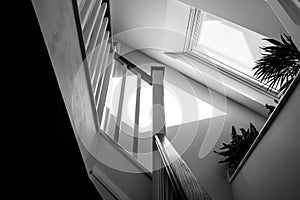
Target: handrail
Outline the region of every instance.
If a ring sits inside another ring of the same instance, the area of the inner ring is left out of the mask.
[[[175,149],[165,135],[159,133],[154,136],[155,143],[157,146],[158,151],[160,155],[169,178],[172,186],[178,199],[187,200],[211,200],[211,198],[204,188],[204,187],[199,184],[195,176]]]
[[[122,56],[116,52],[115,55],[115,60],[119,62],[122,65],[126,65],[128,70],[129,70],[136,74],[136,75],[140,74],[142,79],[149,84],[152,85],[152,77],[145,72],[139,68],[133,63],[123,56]]]
[[[153,97],[153,130],[154,134],[153,141],[153,199],[173,199],[173,193],[179,200],[212,200],[204,188],[200,185],[192,172],[168,140],[166,134],[164,100],[164,67],[156,67],[152,66],[151,69],[153,92],[152,99]]]

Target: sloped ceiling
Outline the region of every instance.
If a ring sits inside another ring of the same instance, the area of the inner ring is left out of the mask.
[[[176,38],[176,45],[181,51],[182,49],[185,35],[185,31],[188,23],[188,19],[190,8],[190,6],[175,0],[111,0],[112,29],[117,38],[128,45],[138,49],[143,48],[148,48],[150,47],[163,49],[167,40],[166,38],[170,38],[172,33],[173,37],[181,37],[181,39]]]

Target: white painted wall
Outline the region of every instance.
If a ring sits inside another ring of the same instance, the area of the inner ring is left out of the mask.
[[[287,31],[288,33],[292,38],[294,42],[298,49],[300,49],[300,28],[299,23],[297,24],[292,20],[290,15],[287,12],[277,0],[266,0],[272,10],[279,20],[283,25]],[[298,19],[298,23],[300,20],[300,19]]]
[[[131,29],[147,27],[165,27],[165,20],[163,20],[165,17],[166,5],[167,1],[163,0],[123,0],[111,0],[111,13],[112,17],[113,27],[114,34],[127,30]]]
[[[300,132],[298,127],[300,115],[300,84],[299,84],[288,101],[278,115],[262,139],[258,144],[250,156],[241,170],[232,182],[232,191],[235,200],[263,200],[270,199],[274,200],[287,199],[300,199],[300,192],[299,188],[300,184],[300,175],[299,171],[300,167],[300,147],[299,143],[300,137]]]
[[[188,21],[189,9],[191,7],[176,0],[111,0],[111,7],[112,23],[114,34],[120,40],[124,43],[136,48],[150,46],[162,49],[166,49],[165,46],[169,48],[176,47],[176,50],[182,50],[183,46],[185,33]],[[178,34],[182,35],[184,37],[178,37]],[[122,39],[118,37],[127,37]],[[130,32],[130,34],[125,32]]]

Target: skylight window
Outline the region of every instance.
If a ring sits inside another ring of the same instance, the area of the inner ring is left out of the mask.
[[[211,14],[194,8],[190,20],[190,25],[186,44],[187,44],[185,51],[195,57],[208,63],[213,67],[217,68],[221,71],[234,77],[261,90],[265,86],[253,78],[254,71],[252,69],[255,65],[255,61],[261,57],[260,47],[271,45],[268,42],[262,39],[267,37],[258,33]]]

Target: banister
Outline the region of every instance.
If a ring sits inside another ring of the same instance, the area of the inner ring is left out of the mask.
[[[164,99],[164,88],[163,84],[164,80],[164,67],[151,67],[152,87],[152,101],[153,105],[152,110],[152,123],[154,136],[157,133],[166,134],[165,122]],[[153,144],[152,154],[153,158],[152,167],[152,173],[153,177],[152,186],[152,191],[153,193],[152,198],[155,200],[160,200],[171,199],[169,194],[173,194],[174,190],[171,188],[164,169],[165,169],[160,156],[158,152],[158,148],[154,138],[153,139]]]
[[[92,84],[91,82],[89,68],[88,63],[86,58],[87,58],[85,46],[82,32],[82,28],[80,18],[80,16],[76,0],[72,0],[72,4],[73,8],[76,28],[78,36],[81,54],[83,62],[82,64],[83,64],[85,75],[87,79],[87,81],[88,93],[91,101],[92,107],[93,108],[92,111],[93,117],[96,123],[95,124],[95,128],[97,132],[100,130],[100,129],[97,112],[95,108],[96,108],[95,102],[93,94]]]
[[[140,121],[139,123],[140,117],[140,112],[141,88],[141,75],[139,74],[137,78],[137,84],[136,97],[135,114],[134,134],[133,141],[133,155],[136,159],[137,157],[138,149],[139,131],[139,127]]]
[[[123,72],[122,75],[122,79],[120,92],[119,103],[117,112],[116,127],[115,126],[114,140],[117,142],[119,142],[120,127],[122,114],[123,108],[124,98],[125,90],[125,86],[127,75],[126,77],[127,70],[126,68],[122,68]]]
[[[90,13],[87,21],[84,27],[83,28],[83,34],[85,43],[85,47],[88,52],[88,48],[92,34],[94,30],[96,21],[97,21],[101,6],[101,1],[95,1],[95,2],[92,8],[91,13]]]
[[[164,71],[163,67],[151,67],[151,75],[148,74],[126,58],[114,51],[113,58],[123,66],[125,71],[128,69],[139,77],[138,84],[139,86],[141,79],[153,86],[153,102],[155,106],[153,106],[153,122],[155,135],[153,138],[153,149],[156,150],[153,155],[158,155],[153,157],[153,163],[160,162],[162,168],[153,168],[153,174],[148,173],[144,170],[147,176],[152,177],[153,185],[157,183],[158,190],[154,187],[154,192],[156,189],[157,196],[166,199],[173,199],[173,193],[177,195],[177,199],[186,200],[192,199],[211,200],[210,196],[198,182],[194,175],[169,141],[166,136],[163,95],[164,91],[163,82]],[[101,45],[100,52],[108,52],[105,58],[102,54],[93,62],[98,63],[98,59],[101,64],[97,64],[98,68],[95,68],[95,72],[90,73],[89,69],[94,69],[93,67],[89,68],[89,64],[86,60],[86,46],[82,31],[82,26],[90,25],[91,27],[96,23],[95,19],[87,24],[89,14],[91,14],[92,3],[83,5],[82,12],[82,18],[81,22],[78,7],[74,11],[76,18],[77,31],[78,31],[83,60],[84,60],[85,73],[88,80],[88,87],[91,100],[92,100],[93,112],[96,122],[96,130],[114,145],[122,153],[126,154],[133,163],[138,163],[134,157],[130,156],[124,148],[118,143],[119,137],[120,127],[116,127],[114,138],[110,138],[106,133],[102,132],[99,126],[101,122],[103,110],[105,105],[105,100],[100,104],[98,99],[106,99],[108,85],[102,86],[101,91],[99,84],[100,80],[100,76],[105,68],[108,56],[110,52],[105,50],[111,47],[105,48],[110,43],[112,46],[114,43],[111,38],[112,34],[112,30],[104,32],[111,27],[105,27],[109,24],[105,19],[102,23],[106,24],[103,29],[97,30],[101,37],[104,35],[105,43]],[[124,99],[124,90],[126,79],[126,75],[124,72],[122,80],[120,99],[117,116],[117,126],[119,125],[122,114],[122,108]],[[138,128],[139,110],[137,110],[135,120],[136,124],[135,131],[134,153],[138,152]],[[103,77],[103,82],[108,83],[112,68],[109,68]],[[99,8],[93,8],[92,14],[99,12]],[[93,87],[96,92],[94,97],[93,91]],[[75,7],[75,0],[73,0],[73,7]],[[109,17],[110,13],[106,13],[106,17]],[[93,45],[96,40],[96,36],[93,40]],[[89,32],[89,39],[91,36],[91,32]],[[96,6],[101,4],[96,2]],[[142,164],[139,168],[143,169]],[[93,74],[91,80],[90,74]],[[138,101],[137,107],[140,106]],[[97,100],[95,104],[95,96]],[[139,90],[138,95],[141,95]],[[108,12],[110,10],[108,5]]]
[[[211,200],[211,198],[203,187],[198,182],[195,176],[167,138],[166,133],[165,119],[164,100],[164,67],[151,67],[151,71],[153,92],[153,109],[153,150],[153,199],[164,200],[174,199],[173,195],[175,192],[176,199],[185,200]]]
[[[129,70],[136,74],[136,75],[140,74],[142,79],[149,84],[152,85],[152,77],[145,72],[139,68],[133,63],[123,56],[119,55],[121,54],[115,53],[115,60],[117,61],[122,65],[126,65],[128,70]]]
[[[178,199],[185,200],[211,200],[211,198],[204,188],[204,187],[199,184],[196,178],[192,172],[178,153],[167,138],[165,134],[158,133],[154,136],[154,140],[166,170],[172,186]]]

